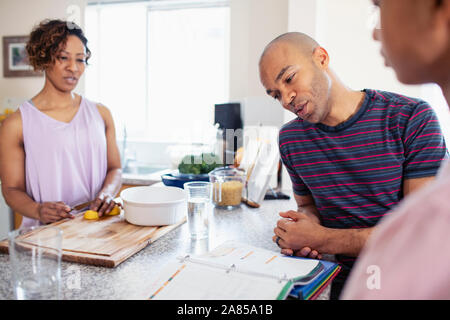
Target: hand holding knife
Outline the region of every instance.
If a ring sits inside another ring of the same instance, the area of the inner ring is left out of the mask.
[[[89,207],[93,201],[93,200],[86,202],[76,205],[72,207],[71,208],[70,212],[71,214],[75,214],[89,209]]]
[[[46,202],[38,204],[37,210],[38,212],[39,220],[44,223],[47,224],[59,221],[63,219],[71,219],[75,218],[75,214],[85,211],[89,209],[92,210],[97,211],[100,217],[109,212],[117,205],[122,208],[122,204],[114,201],[113,197],[102,192],[96,199],[79,204],[71,207],[67,205],[62,201],[56,202]]]

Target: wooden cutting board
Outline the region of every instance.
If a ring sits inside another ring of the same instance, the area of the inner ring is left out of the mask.
[[[114,267],[159,238],[179,226],[187,220],[185,218],[177,224],[157,227],[149,227],[137,226],[129,223],[123,218],[123,210],[120,215],[114,216],[105,216],[98,220],[87,220],[83,218],[84,213],[80,213],[73,219],[65,219],[47,226],[56,226],[63,231],[62,252],[62,260],[72,262],[107,267]],[[37,233],[45,238],[45,234],[49,232],[45,225],[37,230],[23,236],[23,240],[30,246],[37,246]],[[0,241],[0,252],[8,253],[8,240]],[[40,246],[51,247],[51,244],[47,245],[42,240]]]

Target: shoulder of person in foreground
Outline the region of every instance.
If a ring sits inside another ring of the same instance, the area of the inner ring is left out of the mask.
[[[434,182],[411,197],[406,198],[399,206],[383,219],[370,238],[358,260],[343,292],[342,299],[450,299],[450,260],[447,253],[450,252],[450,237],[448,237],[448,227],[450,223],[450,216],[447,211],[450,206],[450,199],[447,195],[450,191],[450,167],[447,163],[438,177]]]

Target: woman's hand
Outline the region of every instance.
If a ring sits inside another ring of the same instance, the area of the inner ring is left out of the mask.
[[[70,214],[71,208],[64,203],[65,202],[48,202],[40,203],[38,207],[38,213],[39,219],[42,223],[46,224],[51,223],[67,218],[73,219],[75,217]]]
[[[109,194],[101,192],[97,197],[91,204],[90,206],[90,210],[93,210],[98,212],[99,217],[103,216],[103,215],[108,213],[117,205],[121,207],[123,206],[119,203],[115,203],[113,196]]]

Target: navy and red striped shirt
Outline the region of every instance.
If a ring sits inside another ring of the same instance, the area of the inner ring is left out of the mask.
[[[358,112],[345,122],[333,127],[322,124],[312,124],[299,118],[292,120],[281,128],[279,135],[279,145],[281,158],[291,178],[294,192],[298,195],[312,195],[321,218],[322,225],[331,228],[363,228],[372,227],[400,201],[403,195],[402,188],[404,180],[432,176],[436,175],[442,160],[446,158],[447,151],[438,120],[432,108],[424,101],[392,93],[365,89],[365,99]],[[354,258],[341,257],[341,261],[353,262]]]

